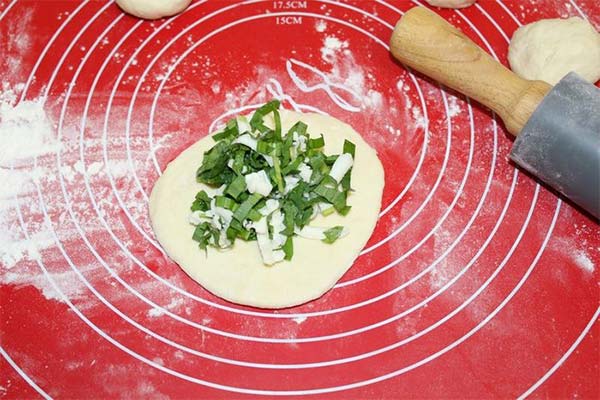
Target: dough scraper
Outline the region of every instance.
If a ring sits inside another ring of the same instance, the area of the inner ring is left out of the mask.
[[[502,118],[508,131],[516,137],[510,156],[515,163],[593,215],[596,219],[600,219],[600,89],[571,72],[553,87],[546,82],[524,80],[495,60],[460,31],[435,13],[424,7],[414,7],[399,20],[391,37],[390,48],[394,57],[404,64],[474,99],[492,110]]]

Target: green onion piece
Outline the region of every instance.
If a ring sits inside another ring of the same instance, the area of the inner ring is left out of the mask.
[[[350,141],[346,140],[344,142],[343,149],[343,153],[347,153],[352,155],[353,158],[355,158],[355,149],[356,147],[354,143]]]
[[[233,158],[232,156],[233,162],[233,166],[232,164],[231,168],[237,175],[241,175],[245,162],[245,153],[250,150],[246,147],[240,144],[240,147],[236,150],[235,151]]]
[[[304,123],[300,121],[299,121],[291,127],[288,131],[287,135],[291,137],[295,131],[298,135],[306,135],[307,130],[308,126]]]
[[[308,140],[308,148],[311,149],[318,149],[324,147],[325,143],[323,135],[322,134],[319,138],[311,139]]]
[[[295,220],[296,216],[298,213],[298,208],[293,204],[289,202],[285,202],[282,208],[282,211],[284,215],[284,223],[285,229],[281,233],[287,236],[291,236],[294,234]]]
[[[238,231],[238,237],[243,240],[248,241],[257,239],[256,238],[256,233],[253,231],[244,229],[240,229],[242,230]]]
[[[263,120],[264,116],[268,115],[269,113],[279,109],[280,103],[278,100],[272,100],[259,108],[255,111],[250,121],[250,125],[254,130],[258,130],[262,133],[265,133],[269,128],[264,125]]]
[[[287,198],[300,210],[305,209],[307,200],[304,198],[304,194],[308,189],[308,185],[304,182],[299,182],[297,186],[288,193]]]
[[[333,205],[335,209],[339,212],[344,209],[347,205],[346,201],[347,199],[347,192],[343,191],[344,192],[337,192],[332,202]]]
[[[241,222],[246,218],[254,206],[261,200],[262,196],[257,193],[253,193],[237,208],[233,215],[233,218]]]
[[[229,145],[226,141],[222,141],[217,143],[214,147],[205,153],[202,164],[198,169],[196,175],[198,182],[205,183],[209,185],[217,186],[230,183],[234,176],[234,172],[226,166],[229,159],[228,153]]]
[[[259,221],[262,217],[262,215],[258,210],[257,212],[256,208],[263,208],[261,207],[254,206],[256,207],[254,208],[248,213],[247,218],[254,222],[255,222]]]
[[[225,191],[225,193],[236,199],[240,196],[240,194],[246,190],[247,188],[246,182],[244,176],[238,175],[227,187]]]
[[[345,216],[348,214],[352,207],[347,205],[346,206],[339,210],[337,210],[340,215]]]
[[[343,231],[343,227],[341,226],[336,226],[334,227],[329,229],[325,231],[324,232],[325,238],[321,240],[326,243],[331,244],[333,243],[339,238]]]
[[[262,169],[268,168],[269,166],[263,155],[260,154],[256,152],[252,151],[248,155],[245,160],[246,166],[251,169],[252,169],[252,173]]]
[[[329,175],[325,175],[327,176],[324,176],[321,182],[321,184],[327,187],[331,188],[335,188],[337,187],[337,183],[334,178]]]
[[[281,141],[282,137],[282,135],[281,118],[279,113],[276,108],[273,112],[275,125],[274,136],[276,141]]]
[[[218,133],[217,133],[212,137],[215,142],[217,142],[227,138],[231,135],[229,133],[227,130],[225,130]]]
[[[282,167],[286,167],[292,159],[296,157],[296,154],[292,152],[294,151],[293,144],[293,136],[288,133],[281,145],[281,163]]]
[[[226,236],[229,241],[234,242],[235,240],[238,236],[239,231],[236,229],[229,226],[226,231]]]
[[[332,155],[334,156],[329,156],[325,158],[325,161],[326,165],[331,166],[333,165],[339,156],[337,155]]]
[[[192,203],[191,210],[194,211],[206,211],[210,209],[210,206],[211,200],[207,193],[203,190],[201,191],[200,191],[196,194],[194,202]]]
[[[329,173],[330,168],[326,165],[324,156],[322,153],[318,153],[309,158],[308,162],[312,169],[312,173],[311,176],[310,181],[312,185],[316,185],[320,183],[323,178]]]
[[[340,192],[337,191],[337,189],[328,187],[322,184],[319,184],[314,190],[315,193],[320,196],[327,200],[329,203],[334,204],[334,202],[336,198]]]
[[[336,211],[334,207],[329,207],[321,212],[322,215],[324,216],[328,216],[332,214]]]
[[[352,168],[350,168],[346,174],[345,174],[340,183],[344,191],[345,190],[346,191],[351,189],[351,176]],[[343,148],[343,152],[352,155],[353,159],[355,156],[355,149],[356,147],[354,143],[350,141],[346,140],[344,142]]]
[[[304,209],[296,215],[295,222],[296,225],[300,228],[302,228],[307,225],[310,221],[311,217],[313,213],[313,206],[309,206],[309,207]]]
[[[199,246],[202,250],[206,250],[208,245],[217,243],[218,241],[219,231],[213,228],[209,223],[206,222],[201,224],[197,225],[192,236],[192,240],[199,242]],[[211,238],[214,241],[211,244]]]
[[[223,140],[229,140],[233,139],[238,136],[239,136],[239,132],[236,119],[232,119],[228,121],[224,130],[216,134],[212,137],[215,142]]]
[[[284,193],[284,183],[282,175],[279,157],[277,155],[275,151],[271,154],[273,161],[273,168],[275,177],[275,181],[277,185],[277,187],[280,193]]]
[[[283,175],[287,175],[291,173],[292,172],[297,172],[297,170],[300,164],[304,161],[304,156],[300,155],[292,161],[284,168],[282,169],[282,173]]]
[[[294,251],[293,250],[293,241],[292,236],[288,236],[286,240],[286,241],[282,247],[282,249],[285,255],[284,259],[288,261],[292,259]]]
[[[232,199],[228,197],[224,196],[216,196],[215,199],[215,206],[223,208],[234,211],[238,206],[238,204]]]
[[[341,186],[344,191],[347,191],[351,189],[351,174],[352,168],[350,168],[346,174],[344,176],[340,182]]]
[[[308,162],[312,169],[315,170],[319,170],[325,166],[325,158],[323,154],[319,152],[315,154],[310,157]]]
[[[267,155],[271,153],[273,148],[272,144],[269,142],[265,140],[259,140],[257,143],[257,149],[256,151],[261,154],[265,154]]]

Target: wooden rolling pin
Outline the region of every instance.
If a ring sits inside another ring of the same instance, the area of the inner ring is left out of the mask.
[[[424,7],[415,7],[407,12],[396,25],[390,41],[391,52],[400,62],[476,100],[494,111],[501,117],[510,133],[517,137],[511,152],[511,159],[524,169],[533,174],[586,210],[596,218],[600,218],[600,90],[574,73],[567,74],[555,87],[541,81],[530,81],[521,78],[495,60],[460,31],[435,13]]]

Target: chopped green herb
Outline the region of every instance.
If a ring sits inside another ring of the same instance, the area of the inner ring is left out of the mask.
[[[260,201],[262,197],[260,194],[254,193],[249,196],[237,209],[233,215],[233,218],[239,221],[243,221],[248,215],[254,206]]]
[[[202,190],[196,194],[195,199],[191,207],[192,212],[193,211],[206,211],[210,209],[211,198],[210,198],[206,192],[206,191]]]
[[[284,182],[283,177],[281,171],[280,161],[278,156],[277,156],[275,151],[271,154],[273,161],[273,168],[275,179],[277,186],[279,192],[282,193],[284,192]]]
[[[326,155],[323,150],[326,144],[325,136],[311,137],[308,132],[309,127],[302,121],[296,122],[287,132],[283,131],[279,100],[273,100],[258,108],[249,119],[239,116],[230,120],[222,130],[213,136],[216,144],[204,154],[201,165],[196,172],[197,181],[217,189],[214,195],[204,190],[197,192],[190,211],[196,212],[189,220],[196,225],[192,238],[204,251],[209,247],[226,248],[232,246],[236,240],[257,241],[266,264],[292,259],[294,252],[293,239],[300,230],[310,226],[311,220],[317,215],[327,216],[336,213],[346,216],[351,208],[346,202],[350,191],[351,166],[357,148],[352,142],[345,140],[342,153]],[[337,226],[325,230],[323,242],[332,243],[339,239],[343,232],[343,227]],[[347,156],[340,158],[341,154],[351,155],[352,159]]]
[[[238,204],[232,199],[228,197],[224,196],[216,196],[215,199],[215,203],[216,207],[219,207],[224,208],[230,210],[235,210],[238,206]]]
[[[353,159],[355,156],[355,148],[356,148],[355,144],[350,141],[346,140],[344,142],[343,149],[343,153],[346,153],[352,155]]]
[[[333,243],[339,238],[343,231],[343,227],[341,226],[338,226],[334,227],[324,231],[325,238],[322,241],[326,243],[331,244]]]
[[[308,147],[311,149],[319,149],[323,147],[324,147],[325,143],[323,135],[322,134],[319,138],[311,139],[308,140]]]
[[[291,235],[287,237],[286,241],[282,247],[282,251],[283,250],[285,255],[284,259],[288,261],[292,259],[294,251],[293,250],[293,242],[292,237]]]
[[[226,194],[229,195],[235,199],[237,199],[240,195],[242,193],[246,190],[247,187],[245,179],[243,176],[239,175],[229,184],[225,191]]]
[[[281,128],[282,130],[281,123],[281,118],[279,113],[277,109],[273,110],[273,111],[275,127],[274,132],[274,136],[277,141],[281,141],[282,136]]]

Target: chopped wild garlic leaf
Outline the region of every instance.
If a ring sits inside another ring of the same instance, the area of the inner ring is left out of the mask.
[[[232,247],[237,239],[257,242],[263,262],[268,265],[293,258],[294,252],[293,237],[297,236],[322,241],[330,244],[347,234],[343,226],[335,226],[330,228],[314,227],[309,224],[318,214],[326,216],[336,213],[346,216],[350,209],[346,201],[351,188],[351,176],[355,153],[355,143],[345,140],[341,155],[324,155],[325,138],[322,134],[317,137],[310,137],[307,124],[299,121],[285,133],[282,129],[279,101],[273,100],[258,108],[250,118],[239,116],[229,121],[223,130],[212,136],[216,144],[205,153],[201,164],[196,173],[197,181],[215,188],[198,192],[191,206],[190,221],[195,227],[192,239],[198,242],[201,249],[206,250],[209,246],[222,249]],[[264,119],[272,113],[273,129]]]

